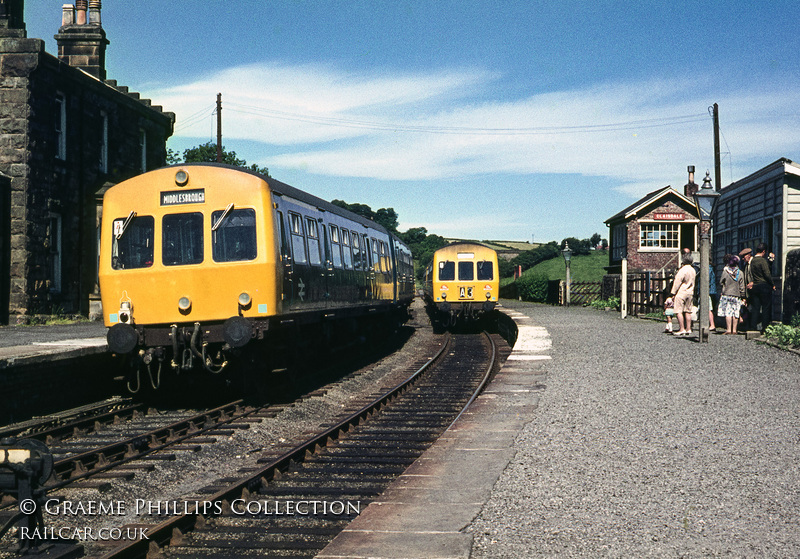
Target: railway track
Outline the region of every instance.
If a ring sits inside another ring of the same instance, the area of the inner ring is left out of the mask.
[[[165,518],[147,529],[147,538],[126,544],[103,555],[104,559],[143,557],[244,557],[250,555],[284,557],[312,557],[376,497],[451,425],[499,364],[495,337],[482,334],[455,337],[442,347],[439,353],[406,380],[301,444],[279,455],[262,458],[263,467],[252,469],[236,479],[226,479],[202,493],[185,498],[193,510]]]
[[[120,541],[92,542],[73,541],[51,550],[49,557],[95,556],[122,557],[148,555],[203,556],[202,549],[216,549],[210,542],[219,539],[223,547],[242,548],[229,556],[245,556],[249,539],[281,555],[283,546],[291,556],[312,554],[328,541],[436,439],[456,415],[452,402],[440,409],[418,410],[419,406],[428,400],[428,382],[443,388],[449,384],[443,381],[423,381],[434,374],[421,372],[435,365],[449,378],[459,378],[456,384],[462,387],[469,383],[460,378],[462,366],[475,368],[487,353],[486,348],[467,350],[475,344],[460,336],[451,350],[443,350],[437,360],[431,360],[407,386],[381,390],[376,402],[360,402],[335,423],[329,413],[326,428],[295,447],[291,441],[260,443],[268,450],[237,474],[234,465],[227,477],[205,485],[189,484],[189,495],[171,503],[219,503],[219,511],[211,510],[211,514],[179,514],[176,508],[161,516],[142,516],[105,519],[127,529],[143,529],[149,539],[108,550]],[[191,453],[220,435],[228,439],[261,416],[274,417],[258,430],[274,431],[275,421],[292,420],[294,405],[316,408],[333,384],[305,395],[293,403],[265,411],[232,402],[233,409],[215,410],[232,427],[220,426],[195,418],[181,418],[180,425],[166,414],[151,414],[160,425],[145,434],[141,423],[125,442],[120,440],[122,431],[132,431],[128,421],[93,422],[85,409],[68,421],[62,416],[50,428],[62,429],[58,434],[36,426],[26,433],[49,441],[61,456],[56,462],[58,474],[52,487],[60,499],[98,499],[96,490],[111,486],[110,479],[128,479],[135,472],[143,472],[132,482],[113,483],[114,490],[99,497],[117,495],[121,486],[148,484],[153,463],[158,471],[195,463],[210,451]],[[108,457],[98,458],[98,448],[82,449],[68,446],[71,431],[105,437]],[[263,508],[297,501],[317,503],[313,514],[276,515]],[[395,408],[402,392],[417,414],[415,419],[404,419]],[[366,421],[379,415],[387,426],[383,431],[368,432]],[[358,371],[339,380],[363,386],[372,373],[361,379]],[[259,503],[274,503],[263,507],[260,515],[235,506],[254,508]],[[139,446],[146,459],[131,457],[131,445]],[[427,344],[413,346],[427,355],[433,354]],[[441,405],[448,401],[441,393],[431,399]],[[402,358],[396,361],[417,368],[423,360],[413,364]],[[166,466],[165,461],[178,455],[176,466]],[[143,409],[132,411],[134,417],[147,417]],[[85,421],[85,426],[68,426],[71,421]],[[176,493],[166,491],[161,498],[172,499]],[[252,530],[263,536],[258,540],[252,540]],[[346,511],[337,509],[340,503],[351,507]],[[274,543],[265,543],[262,538],[274,538]],[[127,402],[113,404],[120,410]],[[334,464],[323,467],[323,459]],[[154,489],[164,482],[153,481]],[[266,525],[273,533],[267,537]],[[335,503],[332,510],[325,503]]]

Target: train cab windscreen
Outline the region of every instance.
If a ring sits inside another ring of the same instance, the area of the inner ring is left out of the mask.
[[[455,278],[455,262],[451,261],[440,261],[439,264],[439,281],[453,281]]]
[[[465,262],[458,262],[458,277],[459,281],[474,281],[474,264],[470,261]]]
[[[197,264],[204,261],[203,248],[203,213],[195,212],[193,213],[163,215],[162,221],[162,261],[165,266]]]
[[[476,263],[477,271],[477,281],[486,281],[493,280],[493,261],[479,261]]]
[[[136,216],[134,212],[126,218],[113,220],[112,268],[116,270],[142,268],[149,267],[153,265],[154,218],[150,216]]]
[[[214,211],[211,216],[212,230],[212,257],[215,262],[229,262],[254,260],[257,254],[256,221],[255,209],[233,209],[223,218],[224,210]]]

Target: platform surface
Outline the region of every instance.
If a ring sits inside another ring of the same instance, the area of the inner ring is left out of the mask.
[[[499,557],[800,557],[800,356],[739,337],[712,334],[707,344],[663,334],[663,324],[581,307],[565,308],[504,301],[505,311],[519,312],[520,339],[502,371],[467,414],[317,556],[323,558],[454,558],[491,559]]]

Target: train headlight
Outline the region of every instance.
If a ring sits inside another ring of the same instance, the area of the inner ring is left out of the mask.
[[[445,293],[441,293],[441,296],[442,300],[446,300],[447,294]]]
[[[241,307],[247,307],[251,304],[252,300],[250,295],[246,292],[242,292],[239,296],[238,298],[238,302]]]
[[[492,294],[491,292],[486,292],[485,295],[486,299],[489,300],[491,298]]]
[[[120,305],[119,316],[119,323],[129,323],[131,319],[132,311],[132,305],[130,301],[122,301]]]
[[[188,312],[192,305],[192,303],[189,297],[184,297],[179,298],[178,304],[179,310],[183,312]]]
[[[180,186],[184,186],[188,183],[189,177],[188,172],[183,169],[179,169],[175,175],[175,181],[176,185]]]

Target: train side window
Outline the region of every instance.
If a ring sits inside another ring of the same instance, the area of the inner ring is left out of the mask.
[[[313,265],[321,265],[320,248],[320,244],[317,223],[313,218],[306,218],[307,234],[308,238],[309,258],[309,262]]]
[[[379,250],[379,245],[377,239],[371,239],[372,253],[372,264],[376,272],[377,271],[383,271],[381,267],[382,263],[380,259]]]
[[[216,230],[212,230],[212,257],[215,262],[226,262],[255,260],[257,253],[256,226],[255,209],[235,209],[230,211],[223,221],[219,224]],[[224,213],[224,209],[212,212],[211,219],[212,225],[217,224]]]
[[[493,280],[493,261],[479,261],[476,263],[477,267],[477,278],[479,281],[488,280]]]
[[[351,269],[352,265],[352,258],[350,240],[350,233],[347,229],[342,229],[342,238],[343,260],[345,269]]]
[[[303,264],[307,262],[305,246],[305,238],[303,233],[302,220],[298,214],[291,213],[289,214],[290,222],[290,232],[293,256],[295,263]]]
[[[330,235],[332,247],[332,260],[334,267],[341,268],[342,266],[341,246],[340,241],[339,230],[338,226],[334,225],[330,225]]]
[[[286,236],[285,226],[282,212],[278,211],[277,213],[280,232],[281,252],[281,256],[285,258],[290,258],[288,243]]]
[[[459,281],[470,281],[474,280],[474,267],[473,262],[469,261],[470,262],[458,262],[458,277]]]
[[[439,261],[439,270],[438,277],[439,281],[453,281],[455,278],[455,261]]]
[[[362,255],[362,264],[364,270],[370,270],[373,266],[371,250],[370,245],[370,238],[366,235],[362,235],[362,244],[363,248]]]
[[[154,230],[154,218],[150,216],[137,216],[132,213],[133,217],[116,219],[113,221],[112,268],[116,270],[152,267],[153,262]],[[126,220],[129,224],[125,226]]]
[[[360,247],[360,242],[358,233],[354,232],[353,234],[352,241],[354,269],[358,270],[362,269],[362,253]]]
[[[198,264],[204,261],[203,248],[203,214],[199,212],[175,214],[164,215],[162,219],[162,261],[165,266]]]

